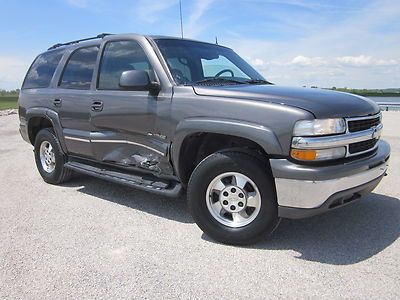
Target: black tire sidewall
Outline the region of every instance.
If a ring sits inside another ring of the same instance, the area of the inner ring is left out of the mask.
[[[279,222],[275,188],[273,182],[273,178],[268,168],[268,165],[251,155],[239,152],[220,152],[211,155],[205,159],[197,166],[190,179],[188,189],[188,206],[195,221],[202,230],[213,239],[226,243],[233,244],[246,244],[254,242],[272,233]],[[210,182],[217,176],[227,172],[238,172],[250,178],[257,186],[261,195],[261,206],[260,211],[256,218],[249,224],[245,226],[237,228],[228,227],[220,223],[212,216],[207,207],[206,191]]]
[[[36,137],[34,147],[35,160],[38,170],[44,181],[48,183],[55,184],[59,183],[61,178],[62,178],[65,160],[65,158],[60,148],[59,143],[52,129],[47,128],[39,131]],[[43,141],[46,141],[50,143],[53,149],[55,156],[56,165],[54,170],[50,173],[46,172],[43,168],[40,159],[40,147]]]

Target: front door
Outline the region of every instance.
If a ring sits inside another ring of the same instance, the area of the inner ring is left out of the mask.
[[[148,71],[150,75],[155,76],[151,65],[139,43],[133,40],[118,41],[108,41],[103,47],[103,53],[99,68],[96,93],[93,99],[93,106],[91,112],[91,123],[92,127],[91,140],[95,158],[100,162],[110,163],[126,167],[142,168],[159,172],[159,162],[164,160],[166,156],[166,145],[153,132],[157,115],[158,97],[152,95],[147,91],[131,91],[120,89],[119,80],[122,73],[129,70],[143,70]]]

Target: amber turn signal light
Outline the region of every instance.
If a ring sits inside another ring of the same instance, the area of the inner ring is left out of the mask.
[[[296,159],[306,161],[312,161],[316,159],[317,157],[317,151],[315,150],[308,150],[292,149],[291,152],[291,156]]]

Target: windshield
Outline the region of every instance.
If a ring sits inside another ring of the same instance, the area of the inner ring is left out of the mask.
[[[185,40],[171,39],[157,39],[155,41],[163,56],[174,79],[177,84],[187,85],[200,84],[238,84],[250,82],[263,82],[264,78],[245,61],[232,50],[221,46],[198,42]]]

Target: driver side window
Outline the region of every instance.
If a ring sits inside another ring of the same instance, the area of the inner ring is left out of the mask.
[[[121,74],[125,71],[136,70],[152,72],[152,67],[144,51],[136,41],[111,41],[106,44],[104,50],[102,60],[100,65],[100,69],[98,83],[98,89],[105,90],[120,90],[119,82]]]
[[[224,70],[230,70],[220,74],[221,77],[228,76],[226,77],[231,77],[232,75],[231,71],[233,72],[234,77],[248,78],[248,76],[239,69],[229,60],[224,56],[218,55],[220,56],[216,59],[206,60],[208,59],[201,59],[201,62],[203,70],[203,74],[205,78],[208,78],[213,77],[219,73]]]

